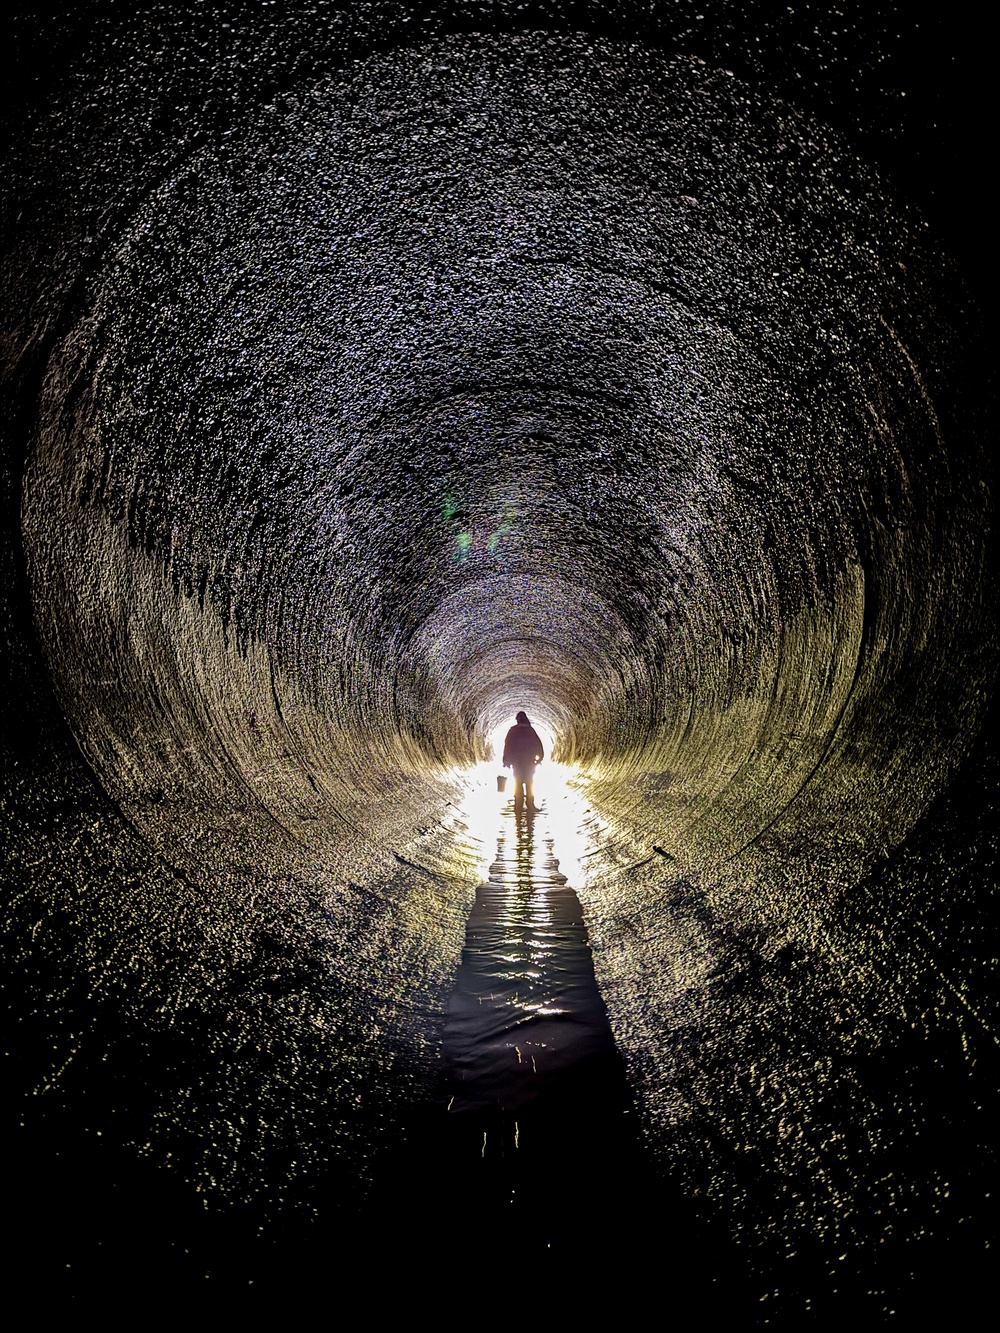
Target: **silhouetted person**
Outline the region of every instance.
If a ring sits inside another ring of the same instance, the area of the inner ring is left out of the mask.
[[[534,810],[533,781],[536,765],[542,761],[544,754],[542,743],[531,725],[525,712],[521,711],[516,714],[516,725],[509,730],[505,739],[502,765],[512,768],[514,779],[514,798],[516,807],[526,796],[528,808]]]

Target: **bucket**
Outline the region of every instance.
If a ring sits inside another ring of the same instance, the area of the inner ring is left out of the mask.
[[[504,773],[497,776],[497,791],[501,793],[505,792],[507,781],[507,777]]]

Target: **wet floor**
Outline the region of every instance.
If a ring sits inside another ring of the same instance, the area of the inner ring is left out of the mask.
[[[547,812],[516,812],[510,802],[502,813],[495,858],[470,914],[461,966],[448,1006],[443,1045],[446,1105],[456,1152],[478,1163],[479,1185],[494,1193],[525,1196],[541,1207],[546,1191],[585,1189],[597,1157],[627,1152],[630,1137],[628,1088],[597,984],[580,900],[561,871]]]
[[[514,1225],[534,1250],[560,1249],[569,1234],[591,1228],[632,1171],[636,1156],[633,1109],[623,1067],[597,985],[582,904],[560,865],[554,804],[541,797],[537,810],[516,810],[512,800],[496,796],[482,803],[474,819],[474,834],[494,852],[469,914],[461,962],[446,1009],[439,1088],[431,1104],[420,1109],[414,1134],[423,1144],[421,1174],[412,1184],[414,1196],[436,1196],[439,1217],[462,1227]]]
[[[729,1296],[714,1272],[726,1275],[728,1247],[707,1236],[683,1199],[655,1176],[639,1130],[639,1118],[596,979],[583,907],[562,866],[574,871],[578,865],[564,801],[557,794],[533,812],[515,811],[513,801],[494,806],[495,854],[469,914],[462,960],[446,1010],[439,1094],[415,1119],[409,1157],[388,1189],[407,1188],[428,1235],[414,1239],[414,1260],[468,1264],[499,1263],[500,1249],[523,1265],[520,1277],[566,1302],[583,1302],[627,1273],[635,1294],[645,1285],[639,1269],[681,1272],[695,1260],[703,1271],[706,1251],[716,1249],[700,1304],[721,1310]]]

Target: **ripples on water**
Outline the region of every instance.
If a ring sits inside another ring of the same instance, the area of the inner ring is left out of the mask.
[[[572,1113],[576,1118],[583,1104],[589,1114],[623,1113],[625,1100],[622,1069],[597,985],[580,902],[560,868],[544,801],[538,814],[516,812],[509,800],[503,811],[494,860],[470,914],[462,963],[449,1005],[444,1041],[451,1114],[481,1117],[489,1151],[489,1135],[501,1132],[488,1121],[514,1111],[531,1123],[541,1115]]]
[[[580,901],[561,869],[554,833],[559,814],[572,827],[575,809],[562,783],[550,781],[547,797],[539,783],[539,813],[516,812],[513,801],[479,788],[474,818],[484,843],[491,838],[489,819],[492,807],[495,854],[470,912],[461,966],[448,1005],[443,1044],[446,1154],[463,1181],[469,1203],[544,1216],[561,1231],[567,1204],[583,1208],[607,1157],[626,1151],[628,1098],[624,1073],[597,985]]]
[[[584,910],[566,871],[579,881],[587,852],[584,829],[593,818],[556,764],[540,774],[537,814],[522,813],[495,791],[492,770],[476,775],[462,814],[466,856],[475,840],[495,849],[470,911],[462,960],[445,1014],[440,1092],[416,1127],[413,1158],[422,1159],[424,1171],[414,1175],[411,1158],[397,1164],[400,1176],[387,1187],[410,1192],[409,1207],[420,1220],[414,1228],[414,1255],[434,1264],[464,1261],[490,1265],[511,1257],[540,1261],[535,1275],[542,1284],[565,1276],[572,1285],[549,1290],[563,1302],[613,1284],[634,1266],[654,1262],[665,1271],[679,1269],[714,1246],[722,1269],[730,1262],[728,1246],[706,1236],[681,1198],[672,1198],[658,1181],[654,1203],[631,1095],[595,976]],[[726,1297],[710,1277],[704,1300],[714,1309]]]

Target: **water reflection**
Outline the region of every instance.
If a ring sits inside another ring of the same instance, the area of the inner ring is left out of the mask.
[[[587,831],[597,824],[569,770],[546,763],[536,781],[537,814],[516,812],[510,796],[497,794],[495,765],[484,765],[465,777],[468,792],[454,830],[464,860],[476,855],[484,875],[468,919],[462,960],[447,1008],[438,1096],[414,1107],[405,1152],[382,1161],[371,1220],[371,1235],[406,1234],[408,1255],[421,1282],[429,1272],[483,1276],[485,1264],[493,1278],[516,1259],[519,1283],[540,1283],[557,1300],[563,1317],[574,1299],[589,1318],[592,1283],[599,1279],[620,1292],[642,1271],[672,1271],[680,1282],[710,1255],[717,1270],[703,1296],[708,1309],[718,1311],[722,1291],[734,1290],[735,1262],[726,1239],[707,1232],[678,1188],[658,1177],[642,1146],[631,1095],[595,977],[584,914],[575,890],[587,859]]]
[[[566,783],[566,772],[551,764],[536,788],[537,813],[516,810],[510,797],[497,794],[494,769],[476,776],[463,814],[470,833],[490,839],[496,850],[469,916],[462,961],[448,1006],[443,1042],[441,1161],[457,1213],[502,1210],[507,1219],[558,1219],[558,1241],[566,1236],[567,1218],[586,1216],[620,1182],[622,1162],[632,1152],[630,1101],[623,1070],[596,982],[581,904],[565,873],[565,864],[580,868],[584,804]]]
[[[561,871],[544,807],[538,814],[515,811],[511,802],[502,812],[495,857],[470,914],[462,963],[448,1009],[444,1046],[452,1114],[498,1108],[510,1112],[526,1106],[578,1097],[607,1099],[609,1092],[620,1105],[622,1086],[620,1064],[596,981],[580,902]]]

